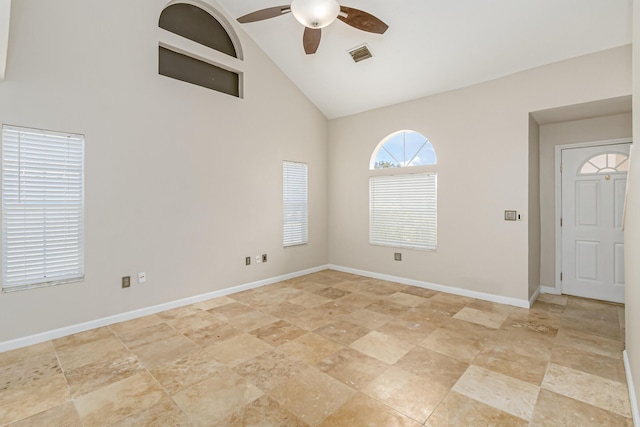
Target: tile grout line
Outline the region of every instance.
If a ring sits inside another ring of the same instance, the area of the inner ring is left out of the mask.
[[[55,355],[59,366],[64,377],[67,388],[69,395],[69,400],[72,404],[75,412],[77,414],[81,424],[84,426],[84,422],[80,416],[75,403],[75,399],[71,390],[71,388],[67,377],[67,373],[63,365],[60,360],[57,349],[56,349],[54,343],[53,345],[53,340],[49,340],[50,345]]]
[[[163,391],[166,395],[186,417],[190,422],[194,422],[193,421],[188,414],[184,412],[173,398],[173,397],[158,380],[149,370],[144,363],[141,362],[138,357],[127,345],[121,338],[117,333],[109,328],[112,333],[123,345],[141,366],[144,370]],[[110,425],[112,425],[140,412],[135,412],[127,416],[115,421]],[[158,323],[159,324],[164,323],[171,327],[164,319],[160,319],[163,321]],[[131,376],[121,380],[116,382],[116,383],[124,380],[131,377]]]
[[[54,352],[58,364],[64,377],[67,388],[69,395],[69,400],[72,404],[75,412],[77,414],[81,424],[84,426],[84,422],[80,416],[75,403],[75,399],[72,392],[67,376],[67,374],[62,363],[61,362],[59,357],[58,352],[53,343],[53,339],[49,341],[51,347]]]
[[[72,404],[74,410],[78,416],[78,420],[80,418],[79,414],[75,405],[75,401],[71,392],[70,386],[67,378],[65,370],[59,358],[57,350],[56,350],[52,340],[47,341],[51,350],[55,356],[57,364],[65,380],[66,388],[69,395],[69,400],[59,405],[54,406],[43,410],[37,413],[29,415],[25,417],[15,420],[3,425],[3,427],[9,426],[17,422],[23,421],[33,416],[36,416],[59,406],[61,406],[68,402]]]

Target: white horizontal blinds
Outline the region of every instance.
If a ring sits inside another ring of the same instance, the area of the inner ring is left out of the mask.
[[[283,243],[284,247],[305,244],[308,242],[308,227],[307,223],[308,213],[308,164],[284,161],[283,164]]]
[[[2,287],[7,290],[79,279],[83,277],[83,178],[84,138],[80,135],[72,135],[6,126],[2,126]]]
[[[421,174],[409,174],[389,176],[375,176],[370,178],[370,244],[423,249],[435,249],[437,242],[437,177],[435,173],[425,173]]]

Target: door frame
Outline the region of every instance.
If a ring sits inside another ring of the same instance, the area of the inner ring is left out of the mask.
[[[560,226],[560,222],[562,213],[562,183],[561,168],[562,150],[567,149],[580,148],[611,145],[627,143],[633,143],[633,138],[623,138],[597,141],[587,142],[582,142],[558,145],[555,146],[555,163],[554,167],[555,173],[555,287],[542,286],[541,291],[545,293],[557,294],[558,295],[562,294],[562,283],[560,279],[560,275],[562,271],[562,230]]]

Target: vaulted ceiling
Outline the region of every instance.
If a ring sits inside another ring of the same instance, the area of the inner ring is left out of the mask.
[[[632,0],[339,0],[341,5],[367,11],[389,24],[389,29],[382,35],[364,32],[337,21],[322,30],[322,39],[316,55],[305,55],[302,43],[303,27],[290,13],[259,22],[238,24],[329,119],[348,115],[490,80],[531,68],[631,43],[631,20]],[[233,19],[259,9],[289,4],[288,0],[217,0]],[[348,51],[366,42],[374,57],[358,63],[353,61]]]

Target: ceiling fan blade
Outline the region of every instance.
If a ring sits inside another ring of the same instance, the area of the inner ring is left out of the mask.
[[[279,16],[290,12],[290,5],[285,5],[281,6],[267,8],[259,10],[237,18],[237,21],[241,23],[247,23],[259,21]]]
[[[306,54],[314,54],[317,50],[320,43],[321,37],[321,29],[317,29],[313,28],[305,27],[303,39],[303,44]]]
[[[358,9],[342,6],[340,8],[341,13],[337,16],[340,20],[353,27],[365,31],[379,34],[383,34],[388,29],[388,25],[376,17],[368,13]]]

